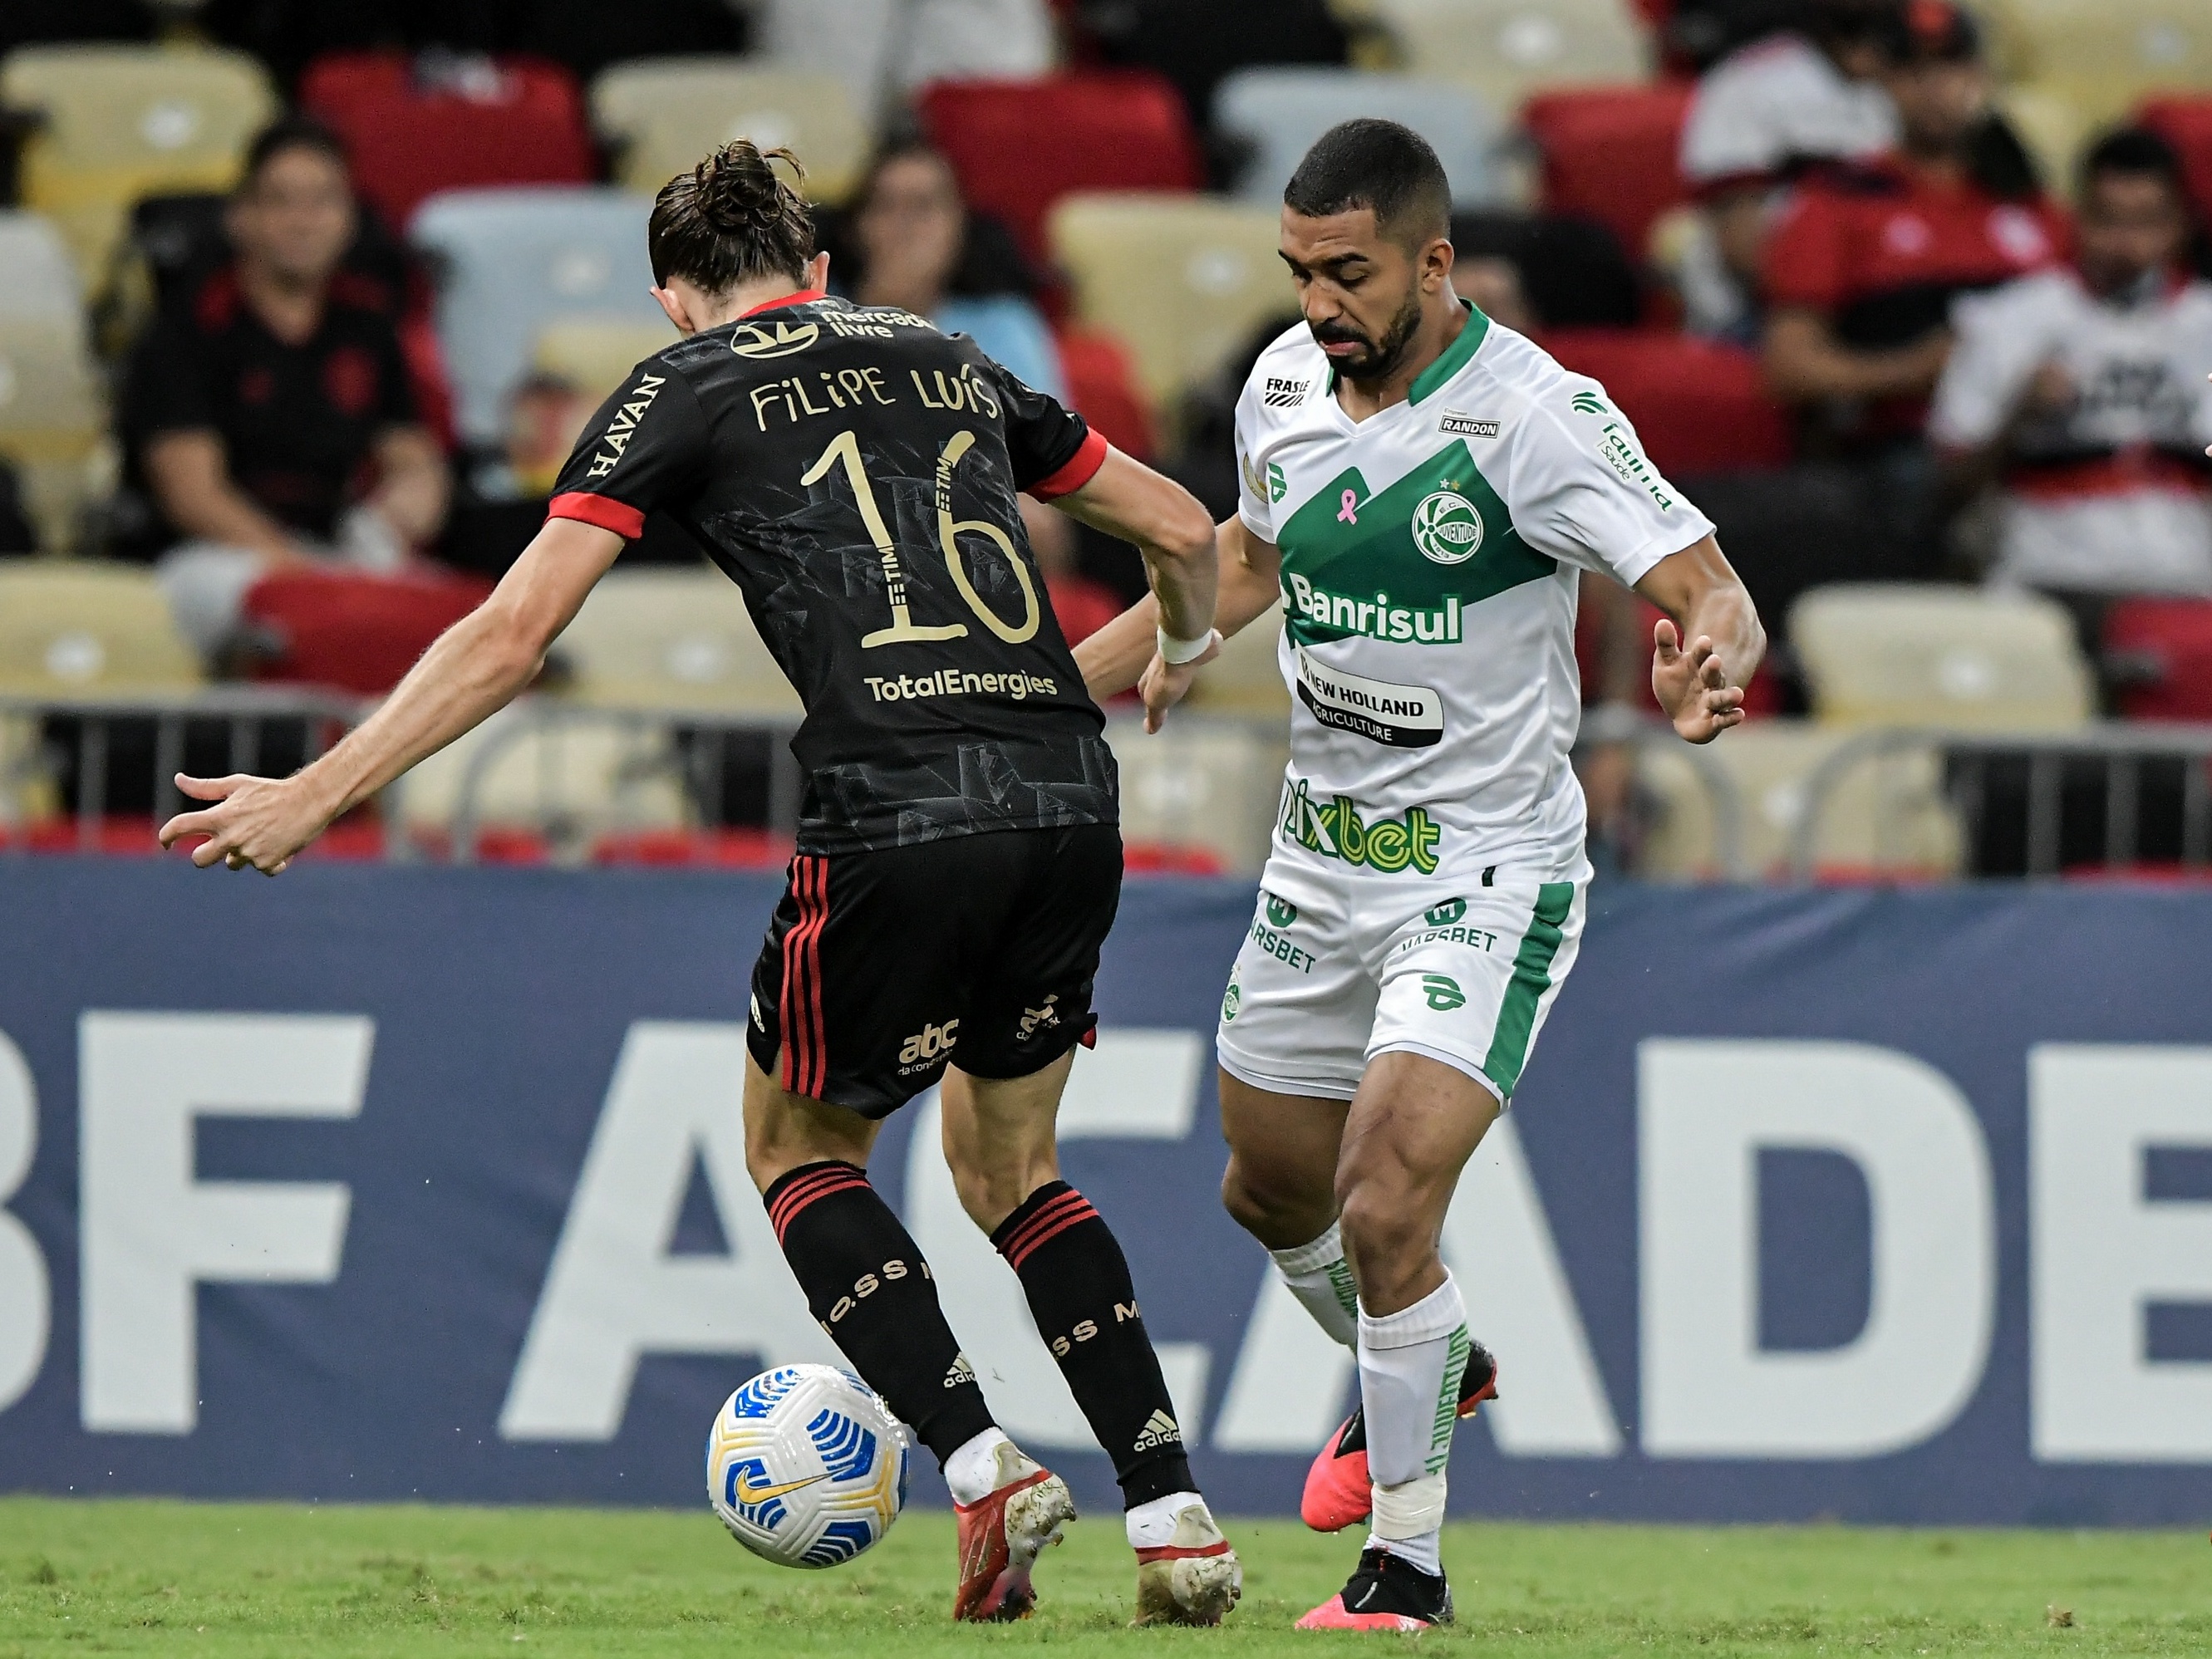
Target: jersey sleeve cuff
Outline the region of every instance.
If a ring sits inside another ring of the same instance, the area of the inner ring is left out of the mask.
[[[1026,492],[1040,501],[1048,501],[1070,494],[1091,482],[1104,465],[1110,446],[1103,434],[1091,428],[1073,456],[1053,473],[1028,485]]]
[[[561,518],[573,520],[605,529],[629,541],[642,537],[646,515],[638,509],[603,495],[582,492],[570,492],[555,495],[548,504],[547,519]]]
[[[1240,503],[1238,509],[1238,516],[1247,529],[1263,542],[1272,545],[1274,541],[1274,533],[1272,525],[1261,521],[1248,508]]]
[[[1694,519],[1694,529],[1673,528],[1650,539],[1627,557],[1613,562],[1613,568],[1623,584],[1632,586],[1663,559],[1692,546],[1717,532],[1713,522],[1700,514]]]

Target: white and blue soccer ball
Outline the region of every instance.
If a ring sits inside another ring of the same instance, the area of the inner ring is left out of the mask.
[[[730,1395],[715,1419],[706,1444],[706,1478],[712,1507],[733,1536],[750,1552],[779,1565],[823,1569],[848,1561],[879,1541],[896,1519],[907,1493],[909,1447],[906,1433],[874,1392],[853,1374],[829,1364],[808,1364],[780,1367],[755,1376]]]

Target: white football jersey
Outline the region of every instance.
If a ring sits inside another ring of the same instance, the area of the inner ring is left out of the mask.
[[[1581,708],[1573,638],[1579,571],[1607,571],[1632,584],[1664,557],[1711,534],[1713,526],[1646,459],[1632,428],[1593,380],[1569,373],[1528,339],[1473,310],[1457,340],[1414,382],[1409,399],[1355,423],[1335,398],[1332,368],[1303,322],[1276,339],[1255,364],[1236,411],[1242,516],[1251,532],[1280,549],[1285,622],[1278,655],[1292,696],[1291,758],[1267,881],[1274,892],[1283,860],[1320,870],[1426,876],[1514,860],[1564,871],[1581,863],[1583,801],[1568,761]]]
[[[2100,300],[2070,268],[2043,271],[1959,301],[1954,309],[1954,344],[1930,410],[1928,435],[1941,446],[1978,447],[2005,434],[2037,370],[2055,362],[2075,390],[2067,407],[2024,420],[2010,435],[1996,578],[2021,584],[2090,591],[2212,593],[2212,501],[2202,473],[2201,455],[2212,434],[2212,285],[2198,281],[2150,285],[2148,293]]]

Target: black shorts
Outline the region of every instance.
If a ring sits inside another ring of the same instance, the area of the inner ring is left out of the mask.
[[[880,1119],[938,1081],[948,1062],[978,1078],[1016,1078],[1037,1072],[1092,1036],[1092,988],[1102,944],[1115,917],[1122,867],[1121,840],[1115,825],[967,834],[907,847],[828,857],[796,856],[753,976],[748,1036],[753,1058],[788,1091]]]

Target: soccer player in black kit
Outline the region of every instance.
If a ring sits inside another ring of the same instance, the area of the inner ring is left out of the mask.
[[[188,796],[213,804],[165,824],[163,843],[204,835],[193,860],[276,873],[333,819],[508,702],[650,512],[665,512],[740,586],[761,633],[807,708],[793,746],[805,775],[797,856],[752,978],[744,1109],[749,1166],[812,1311],[865,1378],[939,1459],[961,1518],[957,1618],[1018,1618],[1032,1606],[1031,1564],[1074,1514],[1067,1489],[998,1430],[915,1242],[866,1179],[866,1160],[884,1118],[941,1078],[945,1146],[963,1206],[1013,1267],[1075,1399],[1115,1463],[1138,1557],[1138,1622],[1217,1623],[1241,1592],[1241,1567],[1198,1493],[1121,1250],[1102,1218],[1058,1173],[1053,1121],[1075,1048],[1092,1033],[1091,983],[1122,874],[1114,765],[1095,707],[1050,612],[1016,505],[1024,490],[1139,547],[1160,604],[1159,653],[1142,686],[1155,724],[1214,646],[1215,531],[1203,507],[981,353],[908,313],[829,299],[805,202],[750,143],[736,142],[659,193],[648,229],[657,297],[684,337],[640,365],[588,425],[559,482],[546,524],[484,606],[444,635],[374,715],[325,756],[288,779],[179,780]]]

